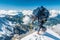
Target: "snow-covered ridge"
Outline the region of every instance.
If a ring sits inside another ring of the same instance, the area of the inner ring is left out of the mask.
[[[20,40],[60,40],[60,36],[56,33],[49,29],[47,29],[46,33],[41,35],[36,34],[36,32],[32,33],[33,34],[28,35]]]

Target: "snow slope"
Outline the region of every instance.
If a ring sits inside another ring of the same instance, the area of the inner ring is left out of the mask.
[[[60,40],[60,36],[56,33],[49,29],[47,29],[46,33],[41,35],[36,34],[36,32],[32,33],[33,34],[28,35],[20,40]]]

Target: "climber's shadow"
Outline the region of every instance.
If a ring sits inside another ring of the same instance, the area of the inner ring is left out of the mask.
[[[46,32],[44,35],[49,37],[55,40],[60,40],[60,38],[58,38],[55,36],[51,34]]]

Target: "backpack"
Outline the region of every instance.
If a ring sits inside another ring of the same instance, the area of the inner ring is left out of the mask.
[[[37,16],[36,17],[41,19],[46,18],[46,20],[49,16],[49,11],[45,8],[43,7],[39,7],[34,10],[33,11],[33,15]]]

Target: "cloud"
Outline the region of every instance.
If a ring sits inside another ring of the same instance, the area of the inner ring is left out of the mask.
[[[24,22],[23,24],[27,24],[30,22],[30,18],[27,16],[26,15],[23,19],[23,23]]]
[[[34,11],[30,10],[24,10],[22,11],[23,15],[27,15],[23,18],[23,22],[25,23],[22,24],[28,24],[30,21],[31,20],[30,17],[26,16],[28,15],[32,15],[32,12]]]
[[[25,15],[31,15],[33,11],[31,10],[0,10],[0,17],[4,17],[5,14],[6,15],[15,15],[19,13],[17,12],[22,12],[24,16]],[[50,17],[54,17],[58,15],[59,13],[60,15],[60,10],[49,10],[50,14]],[[4,15],[2,15],[3,13]]]
[[[30,10],[0,10],[0,15],[4,14],[7,15],[15,15],[19,12],[21,12],[25,15],[31,15],[32,13],[32,11]]]
[[[21,12],[25,15],[31,15],[32,13],[32,11],[30,10],[24,10]]]
[[[0,16],[2,14],[6,14],[8,12],[4,10],[0,10]]]
[[[18,11],[16,10],[0,10],[0,15],[4,14],[7,15],[16,15]]]
[[[16,10],[8,10],[7,13],[9,15],[16,15],[18,11]]]
[[[60,10],[51,10],[49,11],[50,13],[50,17],[56,17],[59,13],[60,15]]]
[[[49,18],[50,17],[56,17],[59,13],[60,15],[60,10],[56,10],[52,9],[53,10],[49,10],[50,14]],[[33,11],[31,10],[24,10],[21,12],[25,15],[31,15]]]

